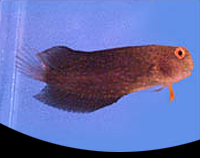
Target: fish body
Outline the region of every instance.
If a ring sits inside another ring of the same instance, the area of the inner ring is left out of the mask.
[[[37,54],[38,61],[33,62],[23,59],[23,56],[18,57],[19,69],[28,76],[46,83],[47,85],[39,94],[35,96],[36,99],[46,104],[69,111],[78,112],[91,112],[112,104],[125,95],[134,92],[160,85],[166,86],[170,86],[171,101],[173,98],[173,92],[171,86],[173,83],[189,76],[190,72],[193,68],[193,63],[192,58],[188,50],[184,47],[165,46],[155,45],[149,45],[145,46],[140,46],[116,48],[89,52],[75,50],[62,46],[53,47]]]

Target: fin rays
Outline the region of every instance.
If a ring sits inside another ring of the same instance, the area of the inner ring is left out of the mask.
[[[99,98],[95,96],[94,96],[90,98],[84,95],[75,94],[71,94],[64,90],[55,86],[47,85],[40,93],[40,94],[34,96],[36,99],[44,103],[57,108],[69,111],[76,112],[92,112],[99,109],[112,104],[118,100],[122,96],[112,97],[108,97],[110,98],[104,97]]]
[[[18,71],[32,78],[39,80],[43,80],[44,68],[42,67],[42,63],[37,59],[35,55],[33,55],[32,49],[27,47],[21,47],[18,51],[16,58],[16,62],[15,64]]]

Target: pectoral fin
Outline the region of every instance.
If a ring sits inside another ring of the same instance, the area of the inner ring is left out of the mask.
[[[167,86],[163,86],[159,88],[154,90],[154,92],[159,92],[165,88]]]

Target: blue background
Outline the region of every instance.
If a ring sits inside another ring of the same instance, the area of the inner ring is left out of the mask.
[[[28,135],[47,141],[67,146],[85,149],[109,151],[134,151],[158,149],[182,144],[194,141],[200,139],[200,127],[199,88],[200,75],[199,65],[200,59],[199,52],[199,12],[200,6],[198,1],[106,1],[90,1],[40,2],[29,1],[15,2],[2,2],[1,7],[1,28],[0,42],[2,43],[1,47],[0,94],[0,122],[3,124]],[[191,53],[194,60],[194,69],[191,76],[175,84],[174,83],[175,101],[169,104],[169,93],[167,89],[162,90],[161,92],[155,93],[150,90],[142,91],[125,96],[113,105],[88,114],[83,114],[71,113],[47,106],[35,100],[32,96],[38,93],[46,84],[31,79],[17,72],[14,67],[15,55],[18,53],[17,48],[24,47],[29,47],[29,51],[23,52],[37,54],[37,51],[41,51],[56,45],[64,45],[76,49],[89,51],[117,47],[153,44],[180,46],[185,46]]]

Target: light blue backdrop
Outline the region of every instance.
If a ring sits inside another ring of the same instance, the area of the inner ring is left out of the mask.
[[[2,14],[3,44],[1,52],[4,56],[4,67],[5,71],[1,72],[1,88],[5,90],[2,94],[2,101],[0,101],[2,114],[1,119],[2,123],[30,136],[51,142],[67,146],[86,149],[110,151],[136,151],[163,148],[186,143],[200,139],[199,104],[199,88],[200,75],[199,65],[200,59],[199,52],[199,17],[197,17],[200,8],[198,1],[156,1],[152,2],[148,1],[106,1],[88,1],[84,2],[76,1],[72,2],[68,1],[46,2],[22,1],[24,2],[3,2],[2,7]],[[190,77],[174,84],[175,97],[175,101],[169,104],[169,91],[165,89],[158,93],[154,93],[149,90],[133,93],[124,97],[114,104],[110,106],[89,114],[82,114],[70,113],[47,106],[35,100],[32,96],[38,93],[43,88],[45,84],[31,79],[19,73],[15,74],[15,69],[7,69],[13,66],[12,62],[16,53],[16,47],[28,46],[34,49],[30,50],[36,55],[35,49],[40,51],[56,45],[64,45],[76,49],[85,50],[89,51],[116,47],[140,45],[145,45],[148,44],[154,44],[180,46],[186,46],[191,53],[194,60],[194,69]],[[6,83],[11,83],[14,78],[14,86]],[[10,91],[6,91],[6,86],[9,87]]]

